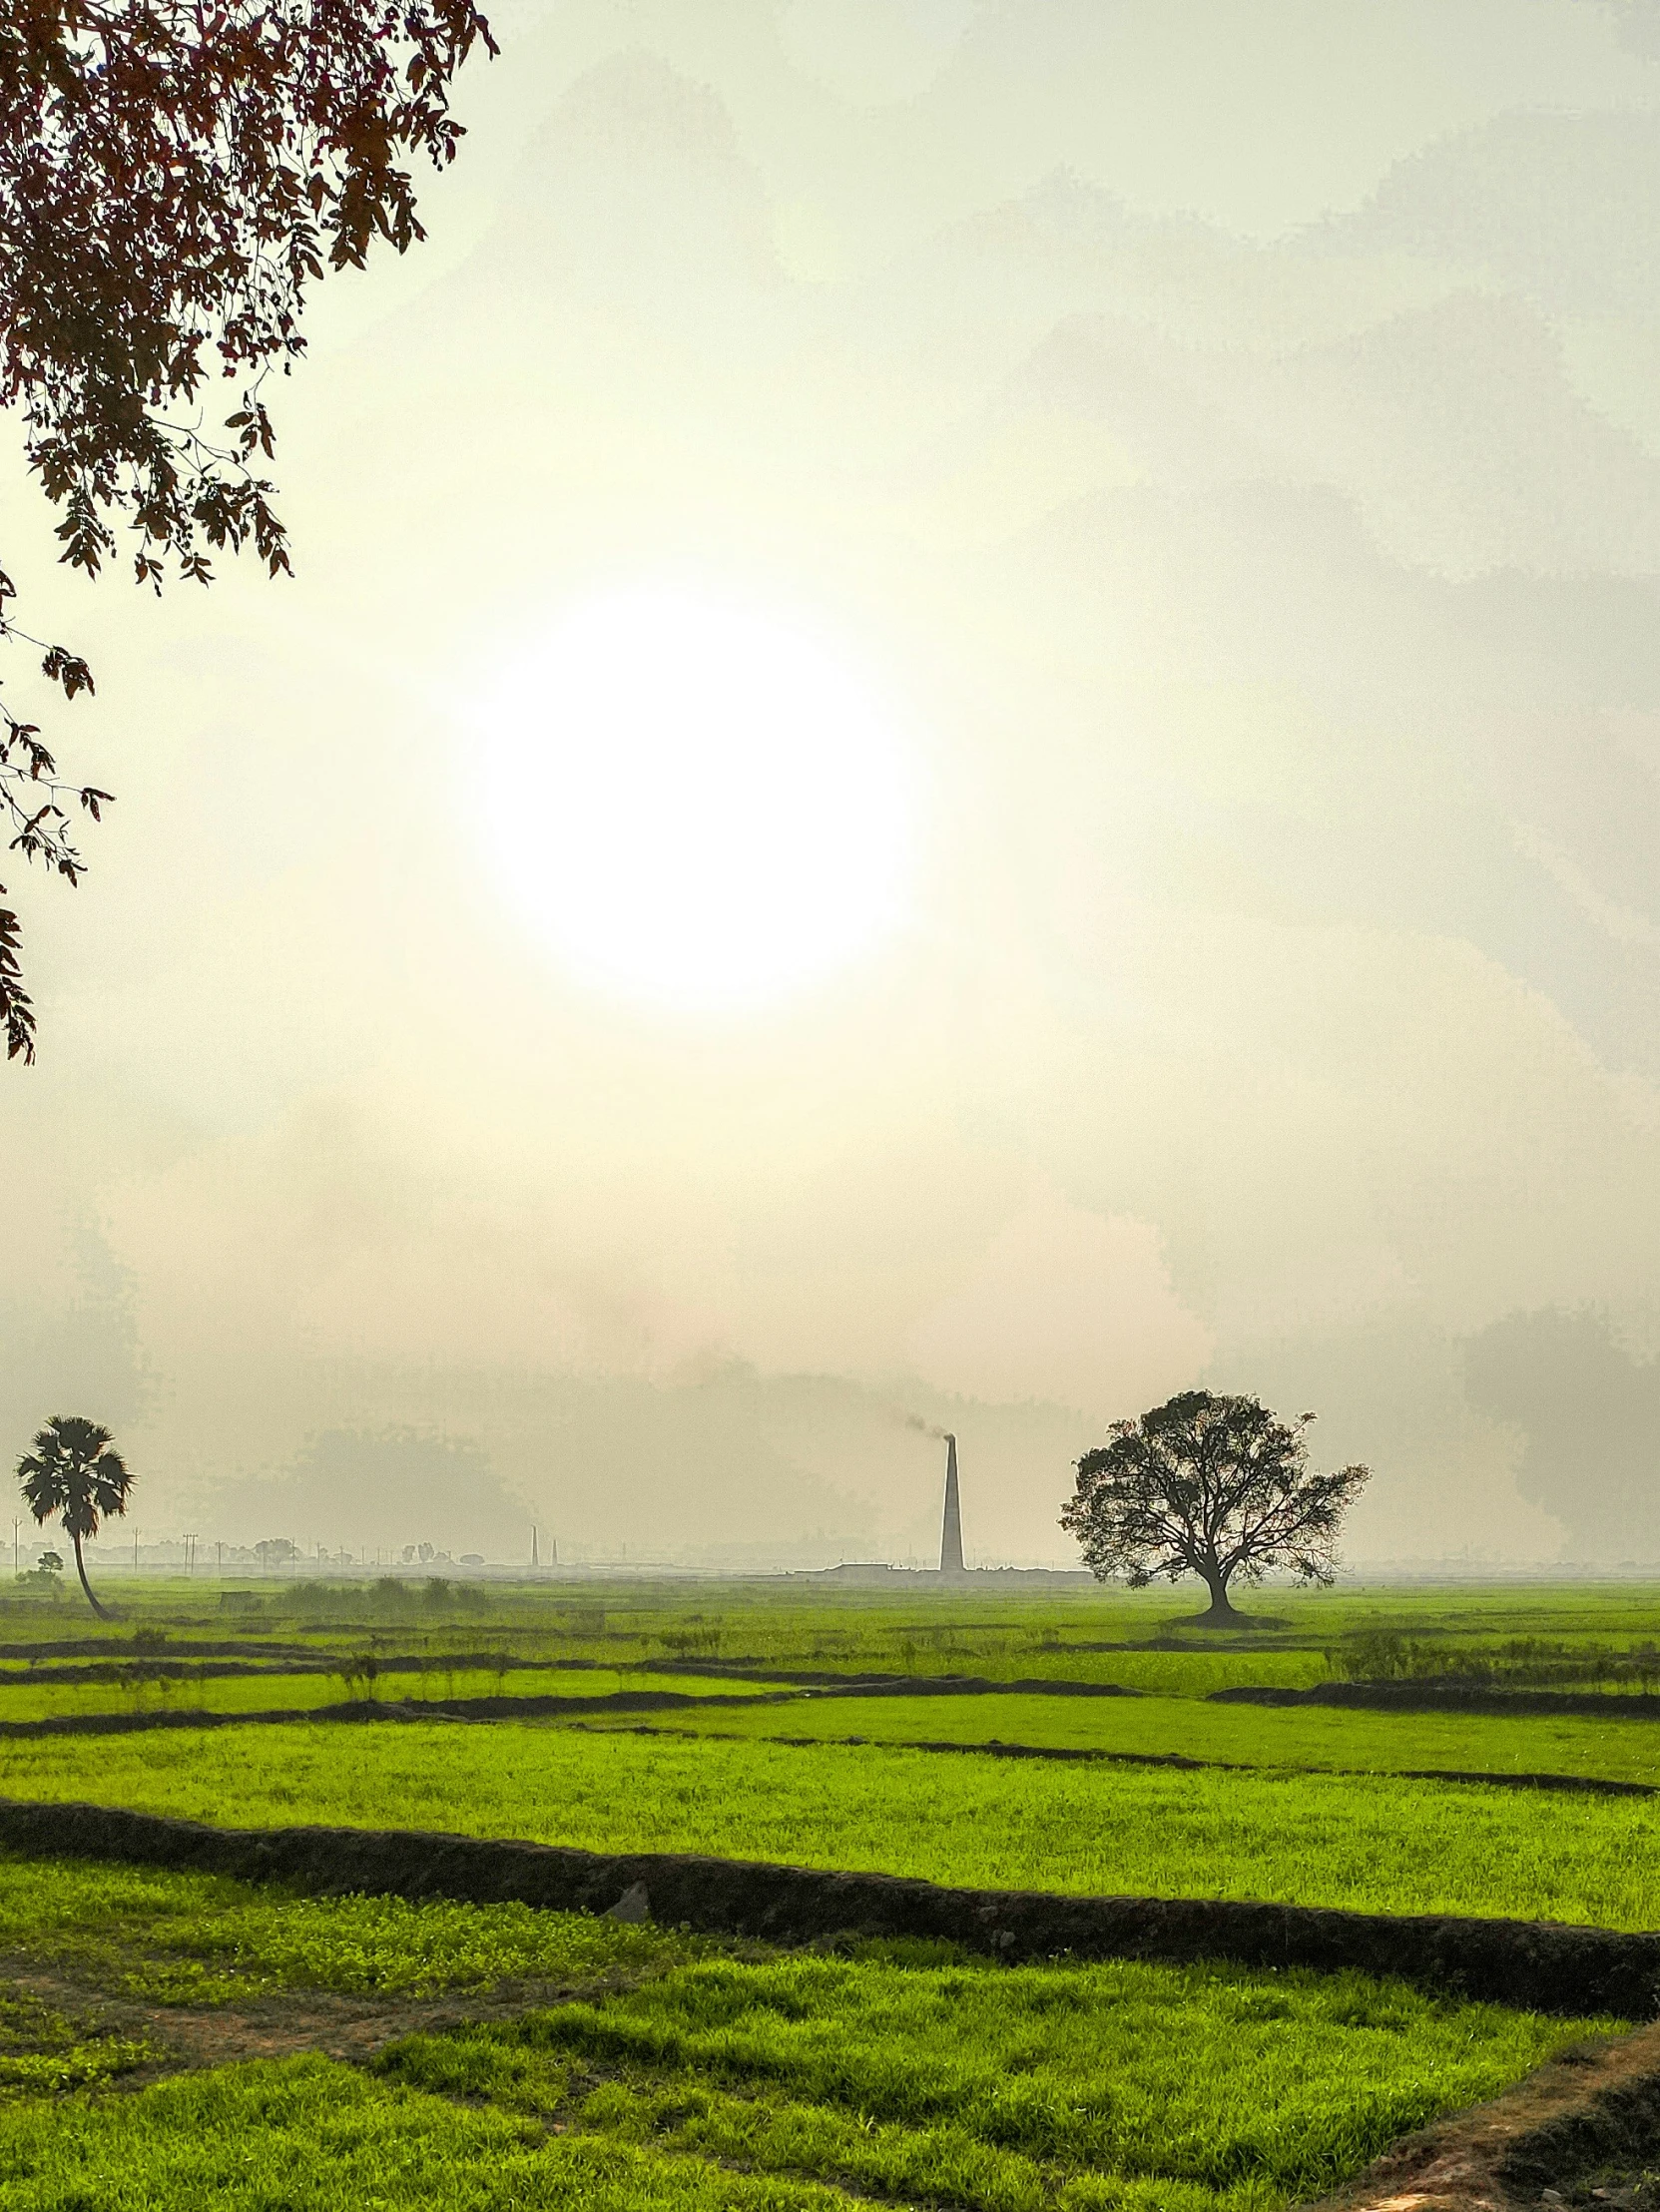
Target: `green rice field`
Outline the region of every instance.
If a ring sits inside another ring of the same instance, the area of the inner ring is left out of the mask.
[[[1179,1595],[1071,1589],[1015,1594],[843,1590],[802,1583],[488,1588],[402,1585],[132,1586],[109,1624],[37,1594],[0,1603],[0,1721],[87,1721],[90,1732],[0,1738],[0,1796],[127,1806],[224,1825],[388,1827],[886,1872],[972,1887],[1229,1899],[1660,1928],[1660,1799],[1499,1787],[1507,1775],[1660,1786],[1659,1595],[1644,1589],[1258,1593],[1254,1627],[1197,1632]],[[830,2211],[866,2202],[1004,2212],[1277,2212],[1338,2186],[1401,2133],[1502,2090],[1567,2045],[1621,2023],[1550,2019],[1355,1974],[1062,1960],[1010,1967],[938,1946],[858,1943],[805,1953],[522,1908],[325,1897],[152,1870],[0,1858],[0,2203],[39,2212],[559,2207]],[[691,1701],[668,1710],[422,1719],[421,1702],[506,1697],[594,1700],[659,1692]],[[1216,1691],[1336,1681],[1405,1685],[1408,1710],[1217,1703]],[[1409,1710],[1415,1683],[1471,1683],[1514,1711]],[[1528,1709],[1536,1691],[1605,1700],[1589,1715]],[[363,1724],[307,1717],[351,1697],[385,1709]],[[998,1746],[1105,1755],[1085,1761],[1002,1756]],[[1411,1769],[1494,1779],[1413,1780]]]
[[[1621,2023],[1554,2019],[1431,1995],[1383,1978],[1121,1963],[1001,1968],[939,1946],[858,1944],[842,1955],[803,1957],[528,1909],[307,1898],[207,1877],[0,1859],[0,1960],[52,1994],[0,2012],[0,2190],[8,2207],[223,2205],[259,2212],[365,2205],[847,2206],[866,2196],[1015,2212],[1112,2206],[1270,2212],[1340,2181],[1402,2131],[1493,2093],[1554,2054]],[[275,2058],[203,2063],[202,2029],[323,2046],[342,2001],[355,2006],[357,2062],[298,2047]],[[492,2005],[469,2022],[433,2016],[435,1998]]]
[[[973,1887],[1259,1899],[1373,1910],[1538,1917],[1633,1929],[1660,1926],[1660,1803],[1543,1795],[1363,1776],[1194,1772],[970,1759],[834,1744],[813,1747],[583,1731],[547,1725],[416,1723],[353,1729],[237,1729],[0,1743],[0,1795],[120,1804],[237,1826],[327,1824],[409,1827],[619,1850],[674,1851],[889,1872]]]
[[[250,1675],[175,1679],[149,1671],[121,1679],[35,1683],[25,1674],[0,1683],[0,1723],[111,1713],[163,1713],[188,1710],[221,1714],[315,1710],[370,1695],[383,1703],[513,1697],[591,1698],[657,1691],[684,1697],[716,1695],[731,1699],[764,1694],[759,1684],[600,1669],[576,1671],[524,1668],[500,1672],[474,1668],[448,1669],[437,1663],[421,1671],[401,1670],[374,1676],[265,1669]]]
[[[97,1982],[108,1989],[165,2003],[223,2003],[283,1989],[322,1989],[356,1994],[490,1988],[506,1981],[591,1986],[624,1969],[639,1972],[700,1957],[710,1946],[696,1938],[589,1917],[542,1913],[517,1904],[489,1907],[431,1900],[417,1905],[396,1898],[308,1897],[278,1886],[264,1888],[207,1875],[0,1854],[0,1957]]]
[[[749,1740],[786,1739],[889,1745],[922,1744],[1030,1746],[1146,1758],[1177,1756],[1249,1768],[1326,1770],[1366,1775],[1417,1770],[1578,1776],[1660,1786],[1660,1725],[1544,1716],[1507,1717],[1362,1712],[1320,1707],[1277,1709],[1172,1698],[1071,1698],[1017,1695],[812,1698],[736,1711],[729,1708],[585,1721],[582,1725]]]

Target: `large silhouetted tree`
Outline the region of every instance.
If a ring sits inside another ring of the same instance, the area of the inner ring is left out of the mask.
[[[96,1614],[108,1616],[91,1589],[84,1564],[83,1539],[95,1536],[102,1519],[125,1513],[133,1479],[107,1428],[86,1417],[54,1415],[34,1437],[32,1451],[21,1458],[16,1468],[30,1512],[39,1524],[56,1514],[72,1541],[78,1573],[85,1595]]]
[[[401,252],[422,236],[405,155],[448,163],[461,132],[447,110],[451,81],[475,44],[495,45],[473,0],[4,0],[0,7],[0,404],[19,410],[28,465],[61,516],[62,559],[92,575],[106,564],[126,529],[139,583],[160,589],[168,572],[207,584],[213,552],[251,546],[273,574],[289,569],[287,544],[263,467],[275,440],[264,388],[273,368],[287,370],[305,346],[299,325],[308,286],[330,270],[361,266],[377,239]],[[0,704],[0,810],[14,850],[75,884],[85,867],[72,838],[71,809],[96,819],[111,795],[62,776],[37,727]],[[20,974],[18,916],[0,904],[0,1011],[8,1057],[34,1058],[34,1013]],[[12,619],[13,583],[0,571],[0,636],[37,649],[43,676],[70,699],[93,686],[84,658],[30,635]],[[215,378],[232,379],[231,405],[214,424],[207,391]]]
[[[1312,1412],[1286,1422],[1252,1397],[1189,1390],[1135,1420],[1114,1423],[1110,1442],[1085,1453],[1077,1463],[1076,1491],[1061,1513],[1061,1524],[1079,1539],[1086,1564],[1098,1578],[1123,1577],[1133,1588],[1194,1572],[1207,1583],[1212,1601],[1204,1622],[1220,1626],[1238,1620],[1228,1589],[1237,1577],[1253,1583],[1271,1569],[1289,1569],[1303,1580],[1328,1584],[1334,1577],[1336,1539],[1344,1513],[1370,1475],[1362,1464],[1319,1475],[1308,1467],[1306,1435]]]

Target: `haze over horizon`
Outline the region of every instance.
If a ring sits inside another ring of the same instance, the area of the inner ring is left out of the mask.
[[[958,1431],[969,1560],[1071,1561],[1055,1514],[1104,1423],[1197,1384],[1318,1410],[1316,1458],[1376,1469],[1344,1540],[1349,1559],[1660,1560],[1660,56],[1651,0],[1155,6],[1152,0],[514,0],[462,84],[463,158],[422,192],[428,245],[318,293],[308,362],[273,402],[296,583],[239,573],[159,602],[56,570],[50,516],[27,488],[13,505],[24,613],[95,661],[101,690],[54,718],[118,798],[77,897],[13,869],[41,1016],[41,1063],[0,1085],[11,1157],[0,1400],[14,1453],[52,1410],[106,1419],[141,1476],[141,1530],[526,1554],[531,1520],[567,1544],[742,1558],[924,1554],[937,1537],[940,1454],[905,1415]],[[582,748],[634,640],[662,710],[639,755]],[[699,720],[699,640],[715,636],[737,676]],[[768,928],[752,929],[744,869],[761,823]]]

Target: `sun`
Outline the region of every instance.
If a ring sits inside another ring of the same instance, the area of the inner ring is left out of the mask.
[[[680,586],[654,585],[598,592],[573,603],[507,670],[485,707],[486,843],[500,885],[562,966],[583,984],[629,1000],[687,1012],[740,1011],[772,1003],[849,964],[890,934],[902,917],[910,871],[914,809],[909,756],[892,709],[851,655],[800,619]]]

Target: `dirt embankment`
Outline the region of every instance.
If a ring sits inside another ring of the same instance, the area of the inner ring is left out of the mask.
[[[1489,1687],[1445,1682],[1331,1682],[1304,1689],[1242,1684],[1209,1693],[1207,1702],[1275,1707],[1318,1706],[1375,1711],[1470,1714],[1483,1717],[1533,1717],[1552,1716],[1660,1722],[1660,1697],[1641,1693],[1552,1691],[1540,1689],[1497,1690]]]
[[[793,1677],[776,1691],[689,1693],[634,1689],[596,1695],[548,1694],[406,1699],[344,1698],[325,1705],[297,1708],[277,1707],[220,1712],[197,1708],[159,1706],[129,1711],[65,1715],[18,1721],[0,1720],[0,1740],[65,1735],[131,1734],[156,1729],[294,1724],[316,1722],[368,1723],[419,1719],[465,1721],[544,1718],[606,1712],[637,1713],[788,1703],[802,1694],[802,1685]],[[1135,1696],[1141,1693],[1108,1685],[984,1681],[976,1678],[829,1677],[818,1695],[855,1697],[1044,1693],[1065,1696],[1106,1697]],[[167,1668],[147,1670],[146,1684],[154,1690],[177,1679]],[[122,1670],[119,1682],[131,1686],[132,1670]],[[392,1662],[380,1662],[380,1672],[393,1672]],[[428,1675],[442,1675],[444,1667],[427,1668]],[[338,1667],[313,1671],[339,1673]]]
[[[770,1667],[758,1662],[679,1660],[653,1664],[650,1671],[661,1674],[689,1674],[711,1679],[730,1679],[826,1690],[860,1697],[887,1695],[903,1697],[997,1695],[1034,1695],[1094,1698],[1141,1697],[1145,1692],[1117,1684],[1080,1682],[1062,1678],[991,1679],[979,1676],[944,1674],[921,1675],[880,1672],[859,1673]]]
[[[1404,1917],[1233,1901],[1098,1897],[956,1889],[873,1873],[825,1871],[677,1854],[600,1854],[560,1847],[414,1832],[305,1828],[243,1832],[115,1808],[0,1800],[0,1846],[39,1855],[70,1855],[289,1881],[318,1893],[363,1892],[606,1913],[629,1897],[661,1923],[794,1944],[849,1934],[940,1938],[1007,1959],[1120,1956],[1183,1962],[1213,1956],[1264,1967],[1357,1968],[1531,2009],[1649,2019],[1660,2009],[1660,1936],[1537,1923],[1443,1917]]]
[[[325,1659],[286,1657],[263,1664],[249,1659],[197,1659],[140,1654],[128,1659],[30,1665],[27,1670],[9,1670],[0,1680],[0,1688],[58,1685],[125,1686],[137,1681],[174,1683],[235,1678],[263,1678],[279,1681],[285,1678],[334,1674],[340,1670]]]
[[[198,1658],[196,1646],[174,1652],[134,1651],[130,1657],[110,1659],[105,1645],[102,1658],[81,1664],[31,1662],[26,1671],[14,1667],[0,1677],[0,1688],[17,1685],[130,1683],[137,1677],[149,1682],[244,1678],[281,1679],[292,1676],[336,1676],[344,1680],[363,1679],[363,1665],[352,1666],[352,1654],[278,1651],[268,1655]],[[587,1659],[541,1659],[491,1653],[447,1655],[374,1653],[372,1662],[377,1676],[414,1674],[434,1678],[470,1672],[502,1676],[515,1672],[659,1672],[631,1661],[622,1669]]]
[[[1034,1746],[992,1738],[976,1741],[870,1738],[855,1735],[806,1737],[769,1734],[762,1738],[736,1731],[669,1729],[637,1729],[606,1732],[674,1736],[679,1740],[757,1742],[812,1750],[829,1745],[1000,1758],[1248,1774],[1287,1773],[1348,1776],[1368,1780],[1426,1781],[1517,1790],[1646,1799],[1660,1794],[1660,1786],[1615,1779],[1540,1772],[1463,1770],[1339,1769],[1335,1768],[1271,1769],[1249,1763],[1205,1759],[1177,1753],[1158,1753],[1061,1746]]]
[[[240,1658],[296,1663],[316,1663],[320,1657],[314,1646],[241,1641],[193,1641],[163,1646],[138,1642],[132,1638],[108,1637],[0,1644],[0,1661],[85,1659],[112,1661]],[[19,1680],[41,1680],[40,1670],[32,1668],[26,1673],[18,1669],[14,1677]]]
[[[144,1733],[155,1730],[296,1725],[318,1723],[370,1724],[421,1721],[484,1721],[576,1716],[606,1712],[637,1713],[788,1702],[794,1693],[782,1693],[776,1698],[737,1693],[703,1696],[674,1692],[639,1691],[587,1696],[540,1695],[392,1701],[354,1698],[307,1708],[275,1708],[224,1712],[187,1708],[63,1715],[24,1721],[0,1721],[0,1739]]]
[[[1398,2140],[1366,2171],[1311,2212],[1516,2212],[1542,2204],[1595,2202],[1590,2184],[1601,2181],[1604,2200],[1631,2201],[1630,2183],[1660,2158],[1660,2027],[1651,2026],[1616,2041],[1581,2046],[1535,2072],[1506,2094]]]

